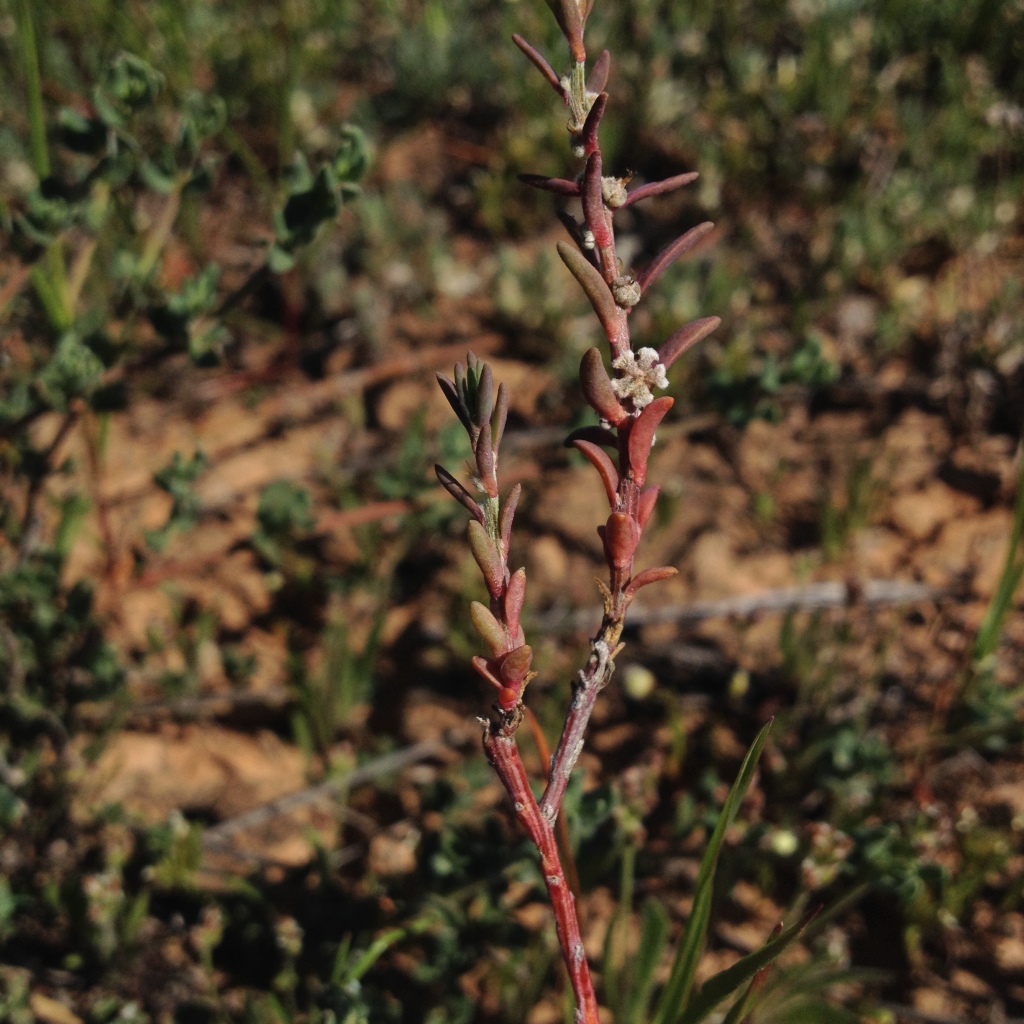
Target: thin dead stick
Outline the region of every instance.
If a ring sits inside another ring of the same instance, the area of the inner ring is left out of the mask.
[[[265,400],[260,405],[261,412],[270,418],[295,423],[307,422],[326,407],[342,399],[397,378],[410,377],[426,369],[444,365],[466,354],[467,341],[414,351],[362,369],[350,371],[308,384],[293,386]],[[226,385],[220,381],[198,387],[197,392],[202,399],[221,397],[221,391]],[[493,351],[499,346],[499,338],[474,340],[474,346],[484,351]]]
[[[763,613],[809,610],[854,606],[874,607],[935,601],[955,596],[955,591],[919,583],[895,580],[872,580],[859,584],[844,582],[826,582],[799,587],[781,588],[758,594],[655,608],[634,605],[630,612],[630,624],[635,625],[650,625],[669,622],[695,623],[714,618],[740,617]],[[589,608],[572,612],[558,611],[541,616],[534,624],[542,629],[573,631],[588,628],[601,614],[599,609]]]
[[[157,718],[169,718],[179,720],[222,717],[241,710],[256,709],[277,712],[294,702],[294,694],[284,687],[274,687],[266,690],[246,691],[143,702],[128,709],[123,714],[123,721],[127,726]],[[96,703],[79,708],[81,715],[90,722],[100,722],[110,717],[112,707],[108,704]]]
[[[442,753],[461,741],[461,735],[450,733],[445,738],[425,740],[405,748],[383,756],[356,769],[341,778],[334,778],[291,794],[238,816],[226,820],[206,830],[203,835],[203,845],[212,848],[221,847],[239,833],[263,827],[275,819],[306,807],[336,798],[338,794],[366,784]]]

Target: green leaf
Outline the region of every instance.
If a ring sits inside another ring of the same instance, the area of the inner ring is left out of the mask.
[[[104,371],[102,361],[74,332],[68,332],[59,342],[56,350],[50,360],[40,373],[38,379],[52,407],[64,411],[72,398],[88,396],[98,384]]]
[[[741,766],[739,774],[727,798],[715,829],[704,854],[697,879],[692,912],[679,946],[669,979],[662,993],[652,1024],[680,1024],[693,988],[695,973],[710,921],[714,879],[718,858],[726,832],[735,819],[743,799],[752,781],[758,760],[772,723],[770,720],[761,730],[751,746]]]
[[[104,123],[112,127],[123,127],[130,115],[150,105],[164,85],[164,76],[139,56],[128,53],[119,53],[108,67],[101,82],[94,91],[94,98],[97,114]]]
[[[788,947],[800,935],[815,916],[820,908],[816,908],[806,914],[795,924],[760,949],[744,957],[728,968],[708,979],[682,1015],[677,1018],[678,1024],[696,1024],[705,1019],[722,1000],[751,980],[758,971],[769,964]]]
[[[177,170],[172,166],[168,166],[166,162],[160,163],[154,160],[143,160],[139,167],[139,174],[146,187],[159,194],[165,196],[170,195],[177,186]]]
[[[341,138],[332,162],[333,171],[338,181],[346,184],[353,185],[360,181],[367,171],[369,163],[369,149],[365,134],[356,125],[344,124],[340,131]]]
[[[179,292],[168,297],[166,305],[169,312],[175,316],[188,319],[209,312],[214,306],[217,296],[217,287],[220,275],[220,267],[215,263],[210,263],[200,272],[184,281]]]
[[[190,154],[196,154],[203,140],[213,137],[222,131],[227,121],[227,109],[224,100],[218,96],[192,92],[186,99],[185,108],[180,131],[180,145]]]
[[[641,915],[640,942],[636,953],[633,982],[622,1024],[639,1024],[646,1019],[646,1010],[655,981],[655,975],[668,939],[670,921],[668,913],[660,902],[652,899],[645,902]]]
[[[295,256],[280,245],[276,243],[268,249],[267,260],[267,265],[271,272],[277,274],[283,274],[289,272],[295,265]]]
[[[257,519],[262,530],[269,536],[275,538],[283,538],[306,533],[314,527],[315,519],[312,513],[312,497],[306,489],[286,481],[277,481],[266,486],[260,496],[257,512]]]

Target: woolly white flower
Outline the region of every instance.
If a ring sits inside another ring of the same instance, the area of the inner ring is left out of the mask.
[[[631,399],[635,409],[642,409],[653,401],[652,388],[664,389],[669,387],[664,365],[658,362],[658,352],[654,349],[645,347],[640,349],[638,353],[628,350],[611,362],[613,367],[623,375],[610,381],[613,390],[620,399]]]

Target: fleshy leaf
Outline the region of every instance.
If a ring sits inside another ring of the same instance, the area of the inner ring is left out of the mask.
[[[601,274],[578,249],[565,242],[558,242],[557,249],[559,256],[584,290],[609,338],[614,337],[617,331],[618,310],[612,294]]]
[[[515,688],[521,684],[529,672],[532,660],[532,649],[527,645],[521,645],[506,655],[501,662],[500,675],[504,685]]]
[[[435,473],[442,486],[469,511],[476,521],[482,524],[484,520],[484,513],[480,506],[456,478],[443,467],[435,464]]]
[[[600,92],[595,100],[585,120],[581,134],[581,138],[583,149],[583,155],[587,157],[598,150],[598,129],[607,104],[608,97],[606,93]]]
[[[603,538],[606,554],[611,565],[620,570],[628,568],[632,561],[640,538],[640,530],[634,518],[627,513],[613,512],[605,523]]]
[[[507,639],[504,629],[492,613],[481,602],[473,601],[470,606],[470,615],[474,626],[494,657],[499,657],[505,653],[507,644]]]
[[[492,667],[493,663],[481,656],[474,656],[471,660],[471,664],[478,674],[497,689],[501,690],[504,685]]]
[[[493,409],[494,393],[494,385],[493,372],[489,364],[484,363],[479,375],[476,391],[475,423],[481,428],[486,427],[490,422]]]
[[[503,547],[507,555],[510,545],[510,536],[515,513],[522,491],[521,484],[517,483],[512,488],[501,511],[499,521],[499,529]]]
[[[704,222],[691,229],[663,249],[646,268],[637,275],[636,279],[643,293],[675,261],[697,245],[712,229],[714,225],[710,222]]]
[[[500,598],[504,590],[504,565],[497,549],[481,523],[474,519],[469,522],[468,532],[470,548],[480,568],[489,592],[494,599]]]
[[[492,417],[493,429],[493,439],[492,444],[496,453],[499,449],[506,425],[509,407],[509,398],[507,386],[502,382],[498,387],[495,411]]]
[[[675,402],[671,396],[663,396],[653,400],[644,408],[631,427],[628,443],[629,464],[634,478],[638,486],[642,487],[646,478],[647,461],[653,444],[655,431],[663,418]]]
[[[578,183],[564,179],[552,178],[535,174],[519,174],[518,179],[523,183],[538,189],[570,197],[580,196],[580,189]]]
[[[618,473],[612,461],[602,448],[590,442],[583,440],[575,440],[572,445],[595,467],[600,475],[606,491],[610,506],[614,508],[616,503],[619,480]]]
[[[633,577],[627,586],[624,593],[627,600],[631,600],[638,590],[644,586],[669,578],[677,574],[678,570],[673,567],[662,566],[644,570]]]
[[[652,512],[660,492],[660,486],[651,486],[642,491],[639,497],[637,513],[637,520],[641,530],[645,528]]]
[[[542,74],[560,96],[565,97],[565,91],[558,76],[541,53],[537,50],[522,37],[513,33],[512,40]]]
[[[579,375],[581,387],[585,398],[602,419],[606,420],[614,426],[621,426],[628,418],[628,413],[622,405],[613,388],[600,351],[595,346],[586,351],[581,359]]]
[[[491,431],[483,428],[479,433],[476,443],[475,454],[475,459],[482,487],[491,499],[497,496],[496,463]]]
[[[587,81],[587,92],[598,94],[604,92],[609,76],[611,59],[609,51],[605,48],[596,60],[593,65]]]
[[[630,192],[624,206],[628,206],[651,196],[664,194],[689,184],[699,177],[698,172],[688,172],[660,181],[648,183],[638,187]]]
[[[461,397],[458,386],[458,371],[462,366],[456,365],[456,382],[438,372],[436,375],[438,383],[447,400],[467,431],[472,431],[472,424],[468,409]]]
[[[511,575],[505,591],[504,603],[505,619],[509,633],[514,637],[518,634],[522,610],[525,598],[526,578],[526,569],[521,567]]]
[[[710,334],[721,324],[720,317],[712,316],[687,323],[672,334],[661,347],[658,351],[660,361],[667,370],[679,357]]]

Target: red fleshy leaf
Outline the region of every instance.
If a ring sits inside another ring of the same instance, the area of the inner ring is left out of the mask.
[[[628,442],[628,458],[633,477],[637,485],[642,487],[646,478],[647,463],[657,427],[674,403],[673,397],[663,396],[655,399],[644,408],[631,427]]]
[[[580,188],[577,182],[556,178],[552,178],[534,174],[519,174],[518,179],[525,184],[538,189],[570,197],[580,196]]]
[[[609,52],[606,48],[595,61],[587,80],[587,92],[599,94],[605,91],[609,75],[611,59]]]
[[[479,675],[498,690],[502,689],[503,685],[495,671],[497,668],[496,664],[480,656],[474,656],[471,660],[472,665]]]
[[[473,426],[469,412],[461,397],[456,383],[439,372],[435,375],[439,385],[450,405],[467,431],[472,432]]]
[[[612,461],[602,448],[585,440],[575,440],[572,445],[598,470],[605,488],[610,506],[614,508],[616,503],[619,480],[618,472]]]
[[[602,419],[606,420],[614,426],[621,426],[630,417],[612,387],[611,380],[605,367],[601,353],[595,346],[586,351],[581,360],[579,374],[580,384],[585,398]]]
[[[490,429],[480,430],[476,443],[475,452],[475,460],[481,485],[486,494],[492,498],[497,497],[496,463],[492,437]]]
[[[642,293],[675,261],[698,244],[712,229],[714,225],[710,222],[704,222],[691,229],[666,247],[656,256],[652,263],[635,277]]]
[[[507,629],[510,635],[517,637],[520,631],[520,619],[525,597],[526,579],[526,569],[521,567],[511,575],[505,590],[504,603],[505,618]]]
[[[613,512],[605,523],[603,538],[606,555],[610,564],[615,568],[620,570],[628,568],[632,561],[640,538],[640,530],[634,518],[627,513]]]
[[[519,35],[513,33],[512,40],[542,74],[560,96],[567,100],[565,90],[558,76],[540,52]]]
[[[583,156],[588,157],[598,150],[598,128],[606,107],[608,98],[607,93],[601,91],[595,100],[586,118],[581,135],[581,139],[584,151]]]
[[[710,334],[720,325],[721,321],[719,317],[713,316],[693,321],[681,327],[669,337],[659,350],[659,360],[667,370],[679,357]]]
[[[595,266],[575,247],[565,242],[559,242],[556,246],[559,256],[581,286],[589,299],[609,339],[618,337],[618,309],[609,287]]]
[[[532,660],[532,649],[527,645],[522,645],[509,652],[502,660],[500,668],[500,677],[504,685],[514,688],[521,684],[529,672]]]
[[[633,577],[625,589],[624,594],[627,601],[631,600],[637,591],[642,587],[671,577],[677,574],[678,570],[672,567],[663,566],[644,570]]]
[[[499,521],[499,529],[503,547],[507,557],[510,547],[510,536],[515,513],[522,491],[521,484],[516,483],[510,491],[500,514]]]
[[[442,486],[469,511],[476,521],[482,524],[484,520],[484,514],[481,507],[455,477],[440,465],[434,465],[435,473]]]
[[[485,583],[491,596],[497,600],[505,590],[504,573],[504,565],[496,547],[488,535],[485,527],[475,520],[470,520],[468,528],[469,542],[471,550],[484,578]]]
[[[470,614],[473,624],[481,638],[485,642],[493,657],[498,658],[506,652],[507,646],[507,639],[504,629],[489,609],[479,602],[473,601],[470,606]]]
[[[639,497],[637,515],[637,519],[641,532],[645,527],[652,513],[660,491],[660,486],[651,486],[642,491]]]
[[[689,172],[659,181],[645,184],[632,190],[623,205],[628,206],[651,196],[664,194],[689,184],[700,176],[697,172]]]
[[[492,443],[494,451],[498,452],[506,425],[509,407],[508,389],[503,381],[498,387],[495,409],[492,419],[493,428]]]

